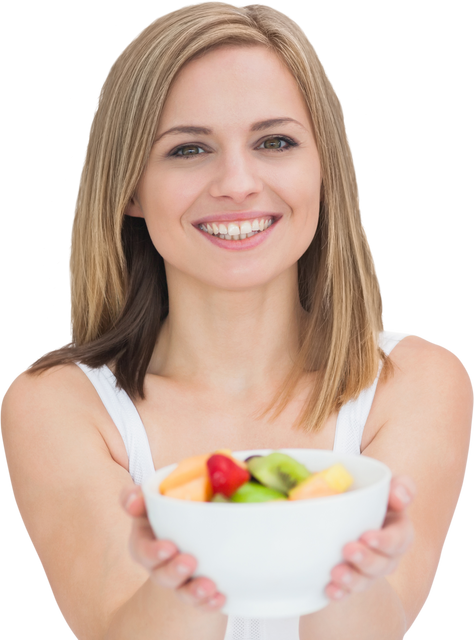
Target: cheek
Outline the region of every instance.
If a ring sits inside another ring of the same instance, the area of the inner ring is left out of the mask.
[[[291,168],[280,182],[277,188],[280,196],[286,203],[291,210],[295,227],[301,231],[305,230],[315,232],[318,220],[320,205],[320,172],[314,170],[308,171],[307,166]],[[309,164],[310,167],[314,167],[314,164]]]
[[[164,260],[165,264],[186,273],[193,273],[196,269],[196,257],[192,251],[192,244],[187,241],[180,227],[174,226],[165,222],[152,219],[147,225],[148,231],[152,242],[156,250]]]
[[[202,179],[198,180],[197,173],[193,176],[191,172],[171,170],[166,165],[155,168],[151,167],[150,171],[143,184],[143,197],[146,202],[146,206],[152,210],[158,210],[168,212],[186,211],[190,204],[196,197],[196,195],[202,187]],[[183,159],[183,163],[187,162]]]
[[[304,230],[300,235],[298,242],[298,254],[296,258],[298,261],[304,253],[305,254],[309,247],[313,241],[316,231],[316,227],[313,225],[309,226],[306,226]]]
[[[292,261],[297,262],[304,254],[310,245],[315,235],[319,219],[319,210],[311,210],[307,215],[301,225],[299,225],[294,239],[292,255],[291,254]]]
[[[156,193],[160,194],[160,200],[168,207],[174,209],[180,208],[183,213],[193,204],[204,188],[206,182],[200,171],[186,171],[185,169],[182,171],[162,172],[160,176],[156,178],[155,185]]]
[[[185,180],[182,175],[162,171],[144,180],[139,191],[140,200],[149,231],[153,238],[153,233],[170,234],[175,233],[181,229],[180,220],[185,213],[195,200],[197,191],[196,186],[192,180]]]

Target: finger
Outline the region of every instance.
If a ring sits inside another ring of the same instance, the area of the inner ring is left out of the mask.
[[[180,593],[180,597],[207,611],[219,610],[225,603],[226,599],[224,595],[217,592],[215,584],[207,578],[199,578],[191,580],[189,576],[196,570],[197,563],[193,557],[185,554],[179,554],[176,545],[170,541],[156,539],[147,517],[145,501],[140,487],[125,487],[121,493],[120,500],[123,508],[134,518],[129,546],[133,558],[151,571],[153,579],[163,586],[177,589]]]
[[[413,526],[406,515],[406,509],[411,504],[416,492],[415,484],[411,478],[407,476],[398,476],[392,479],[387,512],[382,529],[373,531],[366,532],[360,539],[371,548],[388,555],[404,553],[411,544],[413,539],[414,533]]]
[[[325,591],[326,595],[330,600],[337,601],[341,601],[345,599],[350,595],[349,591],[336,584],[331,582],[326,586]]]
[[[130,552],[135,561],[150,569],[160,566],[178,553],[177,547],[172,542],[164,540],[157,540],[152,529],[146,514],[145,502],[140,487],[127,487],[121,492],[120,501],[125,510],[134,517],[129,543]]]
[[[129,542],[129,548],[132,558],[150,571],[161,567],[172,558],[178,554],[178,549],[175,544],[168,540],[157,540],[148,522],[143,518],[144,522],[134,521]]]
[[[199,577],[189,580],[176,590],[177,596],[184,602],[202,608],[209,604],[211,600],[219,599],[217,598],[223,594],[218,594],[215,583],[208,578],[202,577]],[[211,606],[217,608],[217,604],[215,601]]]
[[[176,590],[176,594],[181,601],[194,606],[201,611],[216,611],[223,608],[227,598],[215,588],[215,586],[210,587],[205,583],[203,584],[199,581],[202,579],[197,579],[183,586]]]
[[[413,480],[408,476],[398,476],[392,479],[390,489],[388,505],[388,510],[403,511],[411,504],[416,494],[416,486]]]
[[[146,507],[144,497],[141,488],[136,486],[131,487],[127,487],[122,490],[120,497],[120,502],[125,511],[134,517],[139,517],[146,516]]]
[[[140,487],[135,486],[123,488],[120,497],[120,502],[122,506],[133,518],[129,543],[129,548],[132,558],[137,562],[144,565],[148,569],[154,566],[157,560],[156,556],[157,551],[154,547],[157,541],[146,515],[146,511],[142,493]]]
[[[203,577],[189,578],[196,569],[197,563],[193,557],[186,554],[180,554],[161,569],[153,571],[153,578],[162,586],[170,588],[175,588],[179,598],[185,602],[193,605],[205,611],[214,611],[218,610],[224,606],[226,599],[224,595],[218,592],[215,583],[208,578]]]
[[[398,477],[393,480],[390,492],[389,507],[382,530],[367,531],[358,542],[350,543],[343,548],[343,556],[346,561],[333,569],[331,573],[332,582],[327,587],[328,596],[332,599],[343,599],[346,593],[365,591],[375,578],[388,575],[397,568],[400,556],[407,550],[413,541],[414,533],[413,526],[405,511],[406,507],[412,500],[415,494],[415,487],[413,481],[407,477]]]
[[[191,556],[176,553],[170,560],[161,561],[158,565],[151,567],[152,562],[146,559],[142,564],[147,564],[154,581],[164,587],[175,589],[178,596],[185,602],[198,607],[205,611],[217,611],[225,604],[226,597],[217,592],[216,585],[209,579],[203,577],[192,579],[190,577],[195,570],[198,562]],[[168,557],[169,552],[161,545],[159,557]],[[171,549],[176,547],[168,541],[159,541],[170,545]]]
[[[226,597],[221,593],[217,591],[216,586],[212,581],[207,578],[198,578],[193,579],[177,590],[177,595],[185,601],[190,603],[200,610],[209,612],[216,611],[222,608],[226,601]],[[188,589],[190,593],[185,593]]]
[[[224,605],[226,601],[226,597],[222,594],[217,591],[211,598],[202,602],[197,605],[200,610],[212,612],[221,609]]]
[[[197,562],[195,558],[188,554],[178,554],[163,565],[155,568],[151,571],[152,578],[162,587],[176,589],[180,587],[191,578],[192,574],[196,571],[197,566]]]
[[[389,556],[363,549],[360,555],[360,559],[354,560],[349,560],[336,566],[331,572],[331,579],[335,582],[342,584],[351,586],[356,582],[355,577],[359,583],[361,577],[372,580],[379,577],[388,575],[396,569],[400,560],[401,555]],[[351,581],[344,584],[344,577],[347,577]]]
[[[400,546],[392,551],[384,553],[380,550],[369,549],[365,544],[353,543],[344,548],[343,554],[346,561],[336,566],[331,572],[331,577],[334,583],[347,588],[357,585],[359,590],[366,588],[367,583],[367,579],[372,580],[377,577],[389,575],[395,571],[398,566],[400,559],[412,543],[414,536],[414,531],[412,523],[407,520],[406,523],[407,528]]]
[[[359,593],[369,588],[377,578],[389,575],[397,569],[399,562],[399,558],[384,558],[380,557],[376,563],[367,567],[365,572],[346,565],[336,567],[331,573],[332,580],[326,588],[329,597],[334,598],[336,589],[341,589],[350,593]]]
[[[358,549],[360,545],[369,551],[382,554],[390,557],[400,555],[406,552],[413,542],[415,535],[415,530],[410,517],[406,511],[392,511],[388,511],[381,529],[366,532],[359,538],[358,542],[350,543],[344,547],[343,552],[344,557],[351,554]]]

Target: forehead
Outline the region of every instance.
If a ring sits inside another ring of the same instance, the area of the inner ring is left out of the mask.
[[[180,71],[174,81],[166,101],[160,122],[159,131],[182,124],[218,126],[246,126],[250,123],[271,118],[289,117],[297,120],[311,129],[309,116],[305,101],[292,74],[276,54],[264,47],[258,46],[228,46],[215,49],[201,57],[190,62]]]

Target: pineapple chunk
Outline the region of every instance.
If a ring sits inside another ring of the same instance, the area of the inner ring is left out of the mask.
[[[298,500],[329,496],[344,492],[351,486],[353,480],[342,464],[338,463],[320,472],[313,474],[307,479],[300,483],[290,491],[288,495],[290,500]]]
[[[326,481],[330,487],[334,489],[338,493],[345,492],[352,485],[353,481],[352,477],[341,463],[333,465],[327,469],[319,472]]]

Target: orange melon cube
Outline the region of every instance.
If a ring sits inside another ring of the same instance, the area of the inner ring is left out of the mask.
[[[201,454],[203,455],[194,456],[186,458],[179,463],[175,470],[168,475],[159,486],[159,493],[168,495],[168,491],[171,489],[187,483],[196,478],[203,477],[208,474],[206,462],[212,454]],[[245,469],[247,468],[245,463],[232,457],[232,452],[229,448],[215,451],[232,459],[236,464]]]
[[[289,500],[298,500],[329,496],[337,494],[338,492],[330,486],[324,478],[318,473],[317,473],[304,480],[291,490],[288,495]]]
[[[211,483],[209,477],[206,475],[194,479],[188,482],[167,490],[165,494],[166,496],[178,499],[205,502],[210,501],[213,494]]]

